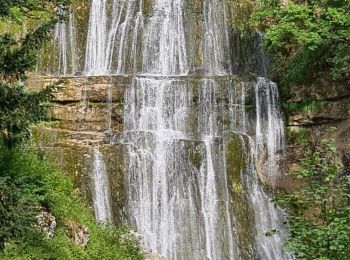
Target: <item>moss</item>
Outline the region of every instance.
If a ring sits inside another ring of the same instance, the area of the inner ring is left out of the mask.
[[[103,155],[106,167],[111,190],[111,196],[113,215],[115,224],[119,225],[126,222],[127,216],[126,208],[127,202],[127,197],[125,184],[124,165],[124,146],[119,144],[114,145],[108,145],[100,147],[100,151]]]
[[[255,4],[253,0],[239,0],[235,1],[229,0],[225,0],[227,6],[229,17],[231,24],[232,27],[239,31],[243,32],[249,25],[249,19],[254,9]]]
[[[311,113],[316,111],[324,106],[329,103],[328,101],[324,100],[304,100],[301,102],[284,102],[282,105],[283,108],[286,113],[295,113],[300,112],[304,114],[305,115],[307,115]]]
[[[203,154],[199,151],[195,149],[190,149],[188,152],[189,159],[194,166],[199,170],[201,167],[203,160]]]
[[[229,140],[228,144],[226,148],[227,154],[227,161],[228,165],[229,173],[232,183],[240,183],[241,181],[240,175],[244,165],[245,160],[245,156],[242,150],[242,145],[240,140],[239,137],[233,136],[235,137],[230,137]]]
[[[254,105],[245,105],[245,111],[248,112],[252,111],[255,107]]]
[[[154,0],[144,0],[143,5],[143,12],[145,16],[151,16],[152,9],[154,2]]]
[[[300,144],[310,139],[311,135],[311,129],[303,127],[299,127],[295,126],[297,127],[290,127],[286,128],[286,134],[287,138],[290,143],[299,144]]]
[[[249,205],[248,198],[244,184],[242,181],[241,174],[243,174],[246,167],[246,156],[242,147],[244,144],[238,135],[231,135],[227,137],[225,150],[226,156],[227,171],[231,185],[233,201],[231,201],[231,208],[236,219],[236,228],[238,239],[238,244],[245,259],[255,259],[254,238],[254,221],[253,212]]]
[[[202,2],[204,1],[200,0],[193,0],[189,1],[185,1],[187,5],[187,9],[188,7],[192,12],[197,13],[201,13],[202,11],[202,4],[203,6]]]
[[[43,127],[36,126],[31,129],[32,139],[32,143],[34,143],[38,146],[43,146],[50,145],[56,141],[57,139],[57,137],[56,133],[52,133],[52,132]]]
[[[218,116],[220,117],[218,119],[219,125],[220,123],[223,127],[223,129],[229,129],[231,121],[230,116],[227,114],[222,114]]]
[[[61,122],[59,121],[42,121],[38,123],[37,122],[36,126],[43,127],[59,127]]]
[[[90,5],[88,0],[81,0],[79,1],[74,1],[72,8],[76,24],[76,40],[77,38],[76,47],[76,69],[78,72],[83,70],[83,66],[85,58],[85,54],[87,33],[88,26],[89,12],[89,7]],[[40,56],[39,62],[36,70],[43,73],[49,73],[49,74],[58,72],[59,62],[58,47],[53,39],[45,43],[41,51]],[[68,69],[72,69],[72,65],[70,64]]]

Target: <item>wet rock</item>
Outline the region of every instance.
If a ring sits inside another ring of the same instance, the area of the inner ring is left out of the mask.
[[[291,96],[288,102],[301,102],[312,101],[320,103],[309,111],[294,111],[289,114],[287,120],[287,132],[292,136],[297,136],[301,133],[307,131],[309,137],[313,143],[318,143],[325,135],[330,127],[335,127],[336,131],[333,132],[330,137],[334,139],[336,146],[341,154],[346,154],[350,152],[350,88],[348,84],[344,82],[337,82],[324,75],[320,75],[308,83],[302,84],[293,84],[290,88]],[[298,152],[298,143],[291,138],[287,154],[287,168],[292,168],[293,163],[303,156],[302,151]]]
[[[320,105],[316,108],[309,112],[294,112],[289,118],[289,125],[293,126],[304,125],[317,125],[335,123],[339,122],[346,119],[350,118],[350,98],[341,99],[336,101],[326,101]]]
[[[291,96],[290,101],[297,102],[307,100],[335,100],[346,97],[350,97],[350,89],[348,84],[334,81],[328,77],[324,75],[320,75],[320,76],[312,80],[311,82],[303,84],[291,84],[290,89]]]
[[[248,174],[245,170],[247,167],[247,155],[244,149],[247,141],[246,139],[238,134],[231,132],[227,132],[224,138],[224,148],[227,168],[227,172],[231,190],[234,198],[230,203],[230,208],[233,214],[237,219],[235,228],[237,233],[238,244],[245,259],[253,259],[257,256],[254,255],[255,251],[252,247],[254,244],[254,219],[253,210],[250,205],[249,198],[245,184],[242,178],[242,174]]]
[[[103,77],[65,77],[57,78],[53,77],[37,76],[32,75],[26,82],[26,87],[33,91],[38,91],[49,85],[54,83],[61,79],[63,82],[60,89],[54,96],[54,101],[62,103],[69,103],[79,102],[84,99],[93,102],[106,102],[108,99],[115,102],[123,102],[123,94],[126,87],[130,82],[130,78],[125,76]]]
[[[350,86],[345,82],[338,82],[334,81],[327,76],[322,74],[307,83],[301,84],[292,84],[290,87],[290,97],[289,102],[294,102],[299,103],[309,101],[313,101],[319,104],[308,111],[293,111],[288,115],[286,132],[288,136],[289,141],[286,153],[285,172],[291,172],[300,167],[300,161],[305,155],[301,139],[304,138],[315,145],[319,143],[324,137],[331,137],[335,142],[339,155],[339,160],[346,157],[350,152]],[[284,182],[283,189],[287,191],[292,191],[303,185],[288,175],[283,181]],[[335,126],[336,130],[327,136],[328,129]],[[346,164],[343,159],[343,163],[346,169]]]

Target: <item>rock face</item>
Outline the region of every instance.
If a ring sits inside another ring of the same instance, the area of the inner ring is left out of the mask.
[[[51,108],[52,123],[42,124],[33,128],[34,144],[43,149],[63,168],[64,172],[74,177],[76,189],[90,202],[91,208],[95,210],[96,219],[109,220],[114,224],[125,223],[130,215],[126,208],[126,186],[133,189],[133,185],[126,185],[128,180],[124,175],[126,148],[122,142],[140,142],[137,146],[150,145],[141,142],[151,142],[153,131],[145,131],[146,138],[134,138],[131,130],[121,138],[123,129],[124,92],[130,81],[129,77],[115,76],[111,77],[62,77],[65,82],[60,91],[56,93]],[[229,107],[233,108],[234,118],[244,117],[254,119],[256,112],[253,108],[255,93],[254,82],[243,82],[235,76],[228,80],[217,79],[216,95],[214,100],[219,110],[214,113],[217,131],[226,132],[221,137],[213,138],[213,142],[203,141],[192,141],[182,138],[172,142],[167,146],[173,163],[168,165],[167,172],[172,183],[192,183],[194,186],[178,185],[178,189],[188,189],[185,196],[199,196],[202,184],[200,174],[205,174],[204,169],[209,168],[213,177],[214,171],[225,173],[224,165],[227,165],[227,179],[218,181],[217,191],[218,201],[229,201],[228,205],[219,203],[220,212],[230,212],[219,217],[222,224],[219,234],[223,234],[226,222],[235,227],[237,235],[237,245],[246,259],[257,258],[257,247],[262,246],[266,248],[272,247],[280,242],[265,239],[263,227],[273,229],[264,223],[272,218],[275,225],[280,216],[260,186],[255,170],[252,147],[246,135],[230,130],[230,126],[234,123],[234,129],[240,129],[246,127],[248,132],[255,132],[255,124],[244,125],[241,120],[233,120],[227,113]],[[199,100],[203,99],[196,78],[191,78],[193,85],[193,95],[188,101],[188,107],[191,112],[185,122],[186,130],[196,136],[198,129],[204,132],[209,130],[200,128],[199,119],[214,120],[205,116],[206,109],[199,109]],[[27,81],[27,87],[32,90],[38,90],[55,81],[54,78],[36,76]],[[108,194],[103,194],[96,200],[97,179],[95,174],[98,170],[107,173],[98,180],[108,184]],[[184,217],[184,221],[200,216],[199,202],[190,207],[185,207],[182,213],[192,217]],[[84,245],[84,229],[72,224],[70,237]],[[162,257],[149,252],[148,259],[162,259]],[[191,174],[176,176],[176,172],[186,172]],[[192,245],[188,245],[188,255],[192,254]],[[96,209],[96,201],[101,202],[101,207]],[[112,209],[112,212],[102,212],[104,208]],[[237,91],[235,98],[229,90]],[[207,149],[212,149],[213,153],[206,153]],[[137,194],[137,190],[130,190],[132,194]],[[242,106],[242,95],[246,100]],[[203,197],[202,203],[206,203],[206,197]],[[200,117],[195,112],[204,114]],[[228,199],[232,192],[233,199]],[[135,112],[134,117],[141,116]],[[237,217],[231,219],[231,214]],[[174,189],[175,185],[168,186]],[[132,121],[133,117],[126,121]],[[262,234],[260,238],[257,234]]]
[[[56,163],[62,167],[64,173],[73,177],[77,189],[90,204],[93,210],[96,186],[94,174],[96,165],[94,151],[97,147],[103,158],[110,194],[108,199],[112,209],[112,223],[118,224],[127,222],[124,165],[125,148],[120,139],[123,130],[124,94],[125,89],[130,83],[130,77],[121,76],[105,77],[61,77],[64,83],[55,95],[49,109],[51,122],[33,127],[32,132],[34,145],[46,151]],[[25,84],[30,91],[37,91],[57,81],[57,77],[43,76],[31,76]],[[218,89],[217,100],[222,103],[223,112],[229,105],[229,95],[227,91],[227,85],[224,80]],[[191,155],[190,157],[194,166],[200,169],[201,158],[194,147],[186,148]],[[247,108],[253,101],[253,82],[246,82],[247,92]],[[225,117],[226,113],[222,112],[216,116],[220,128],[226,129],[229,123]],[[186,124],[189,129],[198,129],[197,115],[193,114]],[[198,103],[199,96],[196,83],[198,79],[194,78],[194,96],[192,102],[195,107]],[[239,88],[240,84],[238,78],[231,79]],[[255,116],[253,111],[247,110],[247,117]],[[235,102],[239,102],[238,98]],[[199,109],[191,109],[195,111]]]
[[[60,91],[56,94],[50,109],[50,115],[52,122],[34,127],[32,131],[34,145],[44,149],[52,158],[55,162],[62,166],[64,173],[73,177],[78,191],[89,201],[92,208],[94,204],[94,168],[96,164],[94,160],[94,150],[97,146],[102,155],[107,174],[110,190],[109,198],[112,209],[112,223],[124,223],[126,219],[125,208],[125,199],[123,169],[123,146],[118,142],[123,126],[123,95],[125,87],[130,79],[126,77],[108,77],[70,78],[66,77]],[[26,83],[29,90],[36,91],[58,80],[51,77],[38,77],[30,77]]]
[[[292,85],[290,90],[291,96],[289,102],[299,105],[304,103],[304,108],[289,114],[287,120],[287,130],[291,138],[288,154],[290,165],[303,154],[297,142],[293,142],[294,138],[307,130],[311,139],[317,143],[324,135],[330,127],[336,127],[336,131],[332,133],[331,137],[335,139],[335,142],[341,157],[348,156],[350,152],[350,88],[349,84],[342,82],[335,82],[323,75],[307,84],[301,85]]]
[[[50,110],[52,122],[33,127],[33,136],[34,144],[48,152],[56,163],[62,166],[65,173],[70,175],[74,178],[76,188],[90,203],[92,209],[94,209],[94,166],[94,151],[97,146],[102,155],[107,174],[107,179],[110,192],[109,200],[112,210],[112,223],[117,224],[127,222],[124,164],[125,148],[120,139],[123,128],[124,91],[130,83],[130,78],[121,76],[111,77],[63,77],[64,83],[62,89],[56,94]],[[316,105],[311,109],[292,113],[287,116],[287,130],[292,137],[305,130],[310,130],[311,136],[316,141],[320,139],[327,128],[333,126],[337,128],[332,137],[336,140],[337,145],[344,158],[349,158],[350,144],[350,86],[332,83],[321,78],[309,85],[292,86],[290,102],[301,103],[312,99]],[[251,198],[247,191],[263,194],[258,190],[254,190],[256,179],[245,179],[241,176],[250,176],[250,174],[240,175],[241,168],[247,168],[241,163],[249,161],[247,157],[249,153],[242,148],[247,141],[234,134],[224,136],[223,142],[229,170],[228,177],[235,201],[230,204],[230,209],[238,219],[236,227],[240,235],[237,242],[245,250],[246,258],[254,257],[254,251],[251,247],[253,238],[252,223],[258,223],[264,216],[253,217],[253,209],[244,207]],[[290,142],[286,156],[288,160],[288,167],[292,168],[297,159],[302,155],[301,146],[296,142]],[[55,78],[35,76],[26,82],[28,88],[35,91],[57,80]],[[204,145],[199,143],[196,147],[188,148],[190,163],[194,168],[200,168],[203,158],[199,148]],[[73,230],[72,239],[77,240],[83,247],[86,243],[87,232],[82,226]],[[280,181],[287,185],[280,185],[291,189],[297,184],[286,178]],[[224,92],[217,97],[225,104],[226,96]],[[218,122],[225,128],[226,122],[225,118],[219,118]],[[163,259],[151,253],[147,256],[151,259]],[[196,122],[189,121],[189,127],[195,127]],[[252,96],[248,95],[249,104],[253,103]],[[193,102],[196,103],[198,97],[194,96]]]

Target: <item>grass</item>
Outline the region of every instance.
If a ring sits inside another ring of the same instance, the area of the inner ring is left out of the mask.
[[[62,175],[59,169],[54,165],[43,155],[34,150],[10,149],[0,148],[0,218],[0,237],[6,237],[5,247],[0,254],[0,259],[8,260],[35,259],[79,260],[100,259],[128,259],[136,260],[144,258],[139,249],[139,241],[131,235],[127,235],[128,229],[124,227],[110,227],[96,223],[89,209],[78,195],[74,192],[72,181],[67,177]],[[57,227],[53,238],[48,238],[33,225],[33,219],[36,215],[39,207],[44,207],[56,217]],[[72,221],[86,226],[89,231],[90,239],[86,247],[76,245],[67,234],[66,225],[67,221]],[[31,210],[32,214],[22,214]],[[17,198],[15,200],[9,198]]]

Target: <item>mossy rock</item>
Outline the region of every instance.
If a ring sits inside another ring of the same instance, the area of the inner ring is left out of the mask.
[[[238,134],[231,132],[225,133],[224,142],[224,147],[227,170],[228,177],[230,184],[232,195],[232,199],[230,202],[230,208],[232,213],[235,218],[235,228],[238,241],[237,242],[241,252],[243,259],[255,259],[255,245],[254,214],[252,209],[248,200],[248,192],[242,179],[242,174],[246,174],[245,170],[247,167],[246,163],[248,158],[244,148],[245,148],[247,142],[246,138]]]
[[[144,0],[143,3],[143,14],[148,17],[149,15],[150,17],[152,13],[152,9],[154,4],[154,0]]]

